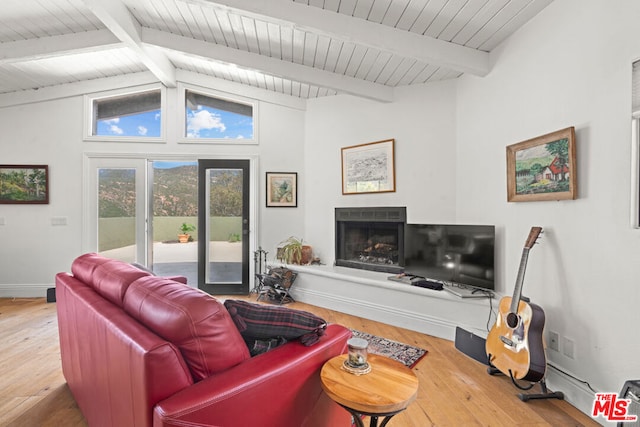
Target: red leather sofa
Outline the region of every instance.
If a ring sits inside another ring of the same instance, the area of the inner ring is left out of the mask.
[[[93,254],[85,254],[74,260],[70,273],[56,274],[56,298],[63,374],[89,426],[156,426],[266,426],[283,427],[350,426],[350,415],[326,396],[321,389],[319,372],[325,361],[344,352],[351,332],[342,326],[331,323],[317,344],[307,347],[295,340],[261,355],[250,358],[248,349],[222,302],[199,290],[174,280],[154,276],[129,264]]]

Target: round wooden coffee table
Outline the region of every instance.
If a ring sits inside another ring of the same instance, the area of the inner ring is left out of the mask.
[[[341,367],[348,356],[344,354],[335,357],[326,362],[321,371],[321,379],[322,387],[328,396],[347,410],[353,415],[356,424],[360,427],[365,427],[360,416],[366,415],[371,417],[370,427],[377,427],[378,417],[385,417],[380,427],[385,426],[393,416],[402,411],[417,397],[418,379],[411,369],[400,363],[391,359],[369,353],[367,360],[371,368],[371,372],[363,375],[356,375],[348,372]]]

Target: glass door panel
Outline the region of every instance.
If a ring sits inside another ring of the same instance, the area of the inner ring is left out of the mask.
[[[110,159],[95,158],[90,159],[88,184],[90,188],[88,192],[89,201],[87,218],[94,218],[88,222],[85,243],[87,251],[95,251],[107,257],[129,262],[145,263],[146,257],[145,187],[145,166],[144,161],[127,159]]]
[[[149,179],[152,183],[151,187],[152,195],[149,199],[152,203],[151,210],[150,245],[152,249],[150,259],[152,268],[155,274],[162,276],[183,276],[187,278],[187,283],[192,286],[197,286],[197,264],[198,260],[197,241],[198,202],[197,183],[198,176],[197,171],[198,166],[196,161],[156,161],[149,161]]]
[[[198,228],[199,268],[198,283],[200,288],[212,294],[246,294],[249,290],[249,160],[199,160],[199,215]]]

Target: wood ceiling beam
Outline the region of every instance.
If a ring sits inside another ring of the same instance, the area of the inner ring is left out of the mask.
[[[49,58],[69,54],[74,54],[88,52],[93,52],[99,49],[110,49],[123,44],[108,29],[99,30],[37,38],[10,42],[0,43],[0,64],[12,63]]]
[[[95,16],[102,21],[105,26],[120,40],[137,54],[144,65],[167,87],[176,87],[175,67],[163,53],[152,47],[144,45],[141,40],[141,27],[139,23],[133,16],[121,0],[82,0]]]
[[[62,99],[84,95],[88,93],[97,92],[149,84],[157,84],[157,78],[149,71],[133,73],[122,75],[82,81],[32,89],[0,94],[0,108],[38,103],[53,100]]]
[[[300,30],[324,34],[329,37],[351,42],[416,60],[424,63],[436,65],[479,76],[486,76],[490,70],[489,53],[437,39],[432,37],[397,29],[365,20],[287,0],[182,0],[189,2],[214,7],[231,12],[289,26]]]
[[[336,90],[336,91],[383,102],[393,102],[393,88],[383,85],[306,66],[224,46],[151,29],[142,27],[141,39],[144,43],[202,58],[219,62],[234,64],[247,69],[255,70],[287,79]]]

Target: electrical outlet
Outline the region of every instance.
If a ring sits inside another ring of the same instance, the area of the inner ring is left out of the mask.
[[[51,225],[54,226],[66,226],[67,224],[67,217],[52,217],[51,220]]]
[[[559,351],[559,335],[557,332],[551,331],[549,333],[549,349],[557,351]]]
[[[575,344],[573,340],[569,338],[565,337],[563,337],[563,354],[569,358],[574,359],[575,357]]]

